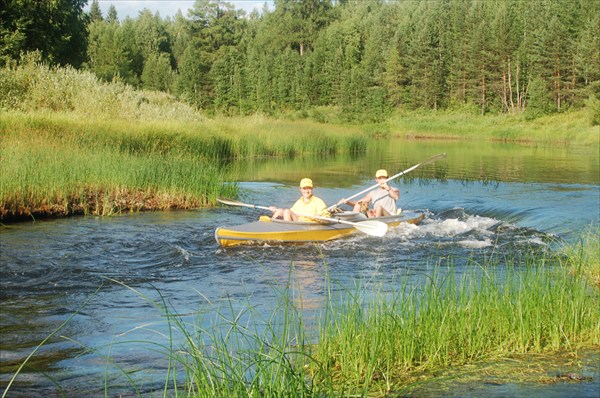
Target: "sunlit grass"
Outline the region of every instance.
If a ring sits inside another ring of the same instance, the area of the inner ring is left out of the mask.
[[[599,127],[590,124],[586,109],[537,118],[533,120],[528,120],[522,115],[488,115],[483,117],[471,114],[451,112],[425,113],[409,113],[396,115],[389,119],[387,125],[390,135],[409,138],[429,137],[482,140],[520,141],[575,145],[600,145]]]
[[[384,395],[410,381],[412,373],[456,365],[463,365],[477,360],[505,357],[512,354],[546,352],[564,350],[574,351],[583,346],[597,346],[600,342],[600,312],[597,294],[590,294],[590,286],[560,269],[552,269],[534,265],[521,270],[508,266],[505,281],[485,272],[479,276],[468,273],[460,278],[435,272],[425,285],[411,287],[407,284],[394,293],[356,291],[331,301],[327,316],[322,324],[319,343],[313,356],[333,381],[356,394],[363,394],[375,390]]]
[[[565,254],[564,265],[577,275],[582,275],[598,288],[600,288],[600,227],[590,227],[582,233],[577,243],[570,245],[566,245],[563,249],[563,253]]]
[[[329,156],[339,153],[366,152],[366,139],[357,132],[340,131],[330,135],[322,131],[312,122],[303,127],[261,119],[255,124],[245,125],[241,119],[238,126],[234,120],[197,123],[157,121],[135,122],[124,120],[83,119],[73,114],[39,112],[33,113],[6,112],[0,115],[0,128],[2,168],[0,179],[0,210],[5,218],[17,215],[60,215],[89,213],[105,215],[123,211],[175,208],[189,208],[213,205],[217,196],[235,196],[236,189],[234,185],[224,183],[232,178],[227,172],[229,164],[235,160],[263,157]]]
[[[146,156],[116,151],[104,146],[91,147],[70,145],[65,146],[56,141],[33,139],[22,139],[1,147],[0,151],[3,161],[3,172],[0,178],[0,208],[9,215],[17,215],[26,208],[28,213],[46,215],[92,214],[106,215],[128,211],[202,207],[215,203],[219,195],[234,195],[237,191],[236,185],[225,184],[225,175],[212,163],[189,156],[167,156],[158,154]]]

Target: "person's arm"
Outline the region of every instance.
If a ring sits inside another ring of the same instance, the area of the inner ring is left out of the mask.
[[[344,198],[343,198],[336,204],[346,204],[350,206],[354,206],[356,202],[353,202],[348,200]]]
[[[390,197],[394,200],[398,200],[399,198],[399,191],[397,188],[391,187],[386,183],[382,183],[384,184],[381,184],[382,189],[388,191]]]
[[[316,214],[320,215],[322,217],[331,217],[331,213],[328,211],[327,206],[324,201],[319,198],[318,205],[317,213]]]
[[[338,204],[346,204],[350,206],[354,206],[359,202],[365,202],[369,203],[371,199],[371,196],[370,191],[367,195],[360,199],[356,201],[350,201],[344,198],[339,201]]]

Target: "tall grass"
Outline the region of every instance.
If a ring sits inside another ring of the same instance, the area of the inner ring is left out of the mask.
[[[366,151],[366,138],[357,130],[324,127],[313,122],[296,125],[290,122],[270,120],[259,116],[249,119],[209,119],[196,110],[163,93],[137,91],[119,82],[103,83],[89,73],[67,68],[51,68],[37,61],[34,54],[20,64],[0,70],[0,130],[2,170],[0,178],[0,220],[5,221],[31,216],[58,215],[89,213],[105,215],[123,211],[172,208],[185,208],[212,205],[218,195],[235,195],[235,185],[226,185],[228,165],[232,160],[271,156],[328,156],[339,153],[362,153]]]
[[[57,141],[29,137],[13,141],[0,149],[4,172],[0,178],[0,210],[9,217],[26,211],[34,216],[47,214],[52,215],[89,214],[107,215],[118,212],[173,208],[189,208],[206,206],[215,202],[219,195],[235,195],[236,186],[224,184],[225,176],[215,165],[205,160],[184,155],[178,156],[167,156],[159,154],[144,156],[121,152],[102,146],[92,146],[64,145]]]
[[[173,96],[166,93],[138,90],[119,81],[108,83],[101,81],[93,73],[77,70],[71,67],[51,67],[41,62],[41,57],[38,52],[25,54],[18,65],[10,65],[0,69],[0,109],[28,112],[44,111],[74,113],[87,118],[102,118],[132,120],[170,120],[200,122],[207,119],[192,107],[176,100]]]
[[[227,301],[224,306],[215,306],[211,303],[211,309],[215,311],[214,322],[208,327],[197,326],[192,332],[179,322],[180,330],[185,330],[188,349],[181,350],[185,354],[177,358],[179,362],[186,369],[185,396],[204,397],[266,397],[325,396],[332,395],[334,390],[326,375],[318,371],[320,383],[313,383],[305,371],[307,365],[315,361],[310,357],[310,349],[307,343],[308,336],[302,313],[295,305],[291,297],[293,294],[289,285],[276,287],[278,300],[271,314],[266,317],[258,313],[250,302],[243,303]]]
[[[598,346],[600,342],[600,309],[597,290],[578,278],[571,277],[565,268],[549,269],[539,264],[544,260],[537,259],[524,269],[508,266],[504,280],[484,271],[479,278],[470,273],[458,279],[452,273],[444,275],[435,271],[424,286],[411,286],[406,283],[397,291],[391,294],[382,291],[370,292],[346,292],[339,298],[331,301],[320,331],[320,341],[313,356],[339,388],[363,395],[374,390],[384,394],[410,382],[412,373],[424,370],[464,364],[477,360],[502,357],[519,353],[534,353],[563,350],[575,351],[582,346]]]
[[[7,112],[0,115],[0,128],[2,171],[0,178],[0,213],[5,220],[22,215],[67,214],[80,213],[109,214],[121,211],[173,208],[186,208],[211,205],[219,195],[235,195],[235,186],[223,183],[232,177],[227,172],[229,163],[234,160],[270,156],[283,156],[291,158],[303,155],[328,156],[341,152],[365,152],[366,140],[360,134],[341,131],[329,136],[310,123],[303,127],[261,119],[256,124],[248,126],[230,121],[223,123],[216,121],[194,124],[162,121],[82,120],[76,115],[60,113],[29,113]],[[90,197],[102,199],[90,202]],[[124,196],[130,198],[121,203]]]
[[[576,275],[581,275],[588,279],[596,287],[600,288],[600,227],[596,226],[591,226],[583,231],[578,241],[574,244],[565,246],[562,250],[564,255],[563,260],[563,265]]]

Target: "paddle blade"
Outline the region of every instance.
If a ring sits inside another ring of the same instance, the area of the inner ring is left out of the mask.
[[[244,206],[245,204],[241,202],[226,198],[220,197],[218,197],[217,200],[219,202],[226,205],[235,206]]]
[[[360,222],[352,223],[356,229],[362,232],[372,236],[383,237],[387,232],[388,228],[387,224],[379,221],[373,220],[364,221]]]
[[[247,204],[242,202],[226,198],[220,197],[216,199],[218,200],[217,201],[223,204],[233,206],[238,206],[251,208],[255,209],[270,210],[270,208],[265,206],[255,205],[251,204]]]
[[[448,155],[445,153],[440,153],[440,154],[433,156],[424,161],[419,164],[420,166],[435,162],[436,161],[444,158]]]

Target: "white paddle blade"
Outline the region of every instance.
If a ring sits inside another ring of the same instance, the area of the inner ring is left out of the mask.
[[[223,204],[233,206],[238,206],[251,208],[256,209],[270,210],[270,208],[265,206],[256,205],[250,204],[248,204],[227,198],[219,197],[217,201]]]
[[[382,222],[373,220],[368,220],[370,221],[365,221],[353,223],[356,229],[362,232],[372,236],[382,237],[386,234],[388,229],[388,225]]]
[[[244,206],[244,203],[234,200],[222,197],[218,197],[217,200],[219,202],[226,205],[235,206]]]
[[[440,153],[440,154],[433,156],[422,162],[418,165],[426,165],[434,162],[441,159],[445,158],[448,155],[445,153]]]

